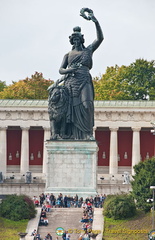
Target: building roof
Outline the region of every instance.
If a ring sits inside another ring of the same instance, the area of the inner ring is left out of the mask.
[[[0,107],[11,107],[9,106],[18,107],[36,107],[34,106],[39,107],[45,107],[43,106],[47,107],[48,103],[48,101],[46,100],[25,100],[21,99],[23,100],[11,99],[0,99]]]
[[[134,107],[148,107],[150,108],[155,107],[155,101],[138,101],[124,100],[120,100],[116,101],[112,100],[113,101],[94,101],[95,108],[106,107],[127,107],[127,108]],[[12,107],[10,106],[17,107],[47,107],[48,105],[48,100],[30,100],[7,99],[0,99],[0,107]]]
[[[155,107],[155,101],[143,101],[145,100],[141,101],[143,100],[139,101],[135,100],[136,101],[126,100],[119,100],[115,101],[114,100],[110,101],[97,101],[93,102],[95,103],[95,108],[102,107],[128,107],[126,108],[135,107],[140,107],[138,108],[143,107]]]

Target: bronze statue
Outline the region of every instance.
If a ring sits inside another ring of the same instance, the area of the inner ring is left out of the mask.
[[[58,87],[59,83],[63,81],[63,86],[66,90],[68,94],[67,106],[67,110],[65,114],[65,118],[64,122],[65,128],[63,126],[63,133],[56,128],[53,135],[53,131],[51,128],[51,139],[57,139],[61,138],[63,139],[86,140],[90,140],[94,139],[93,137],[94,115],[94,90],[91,76],[89,71],[92,67],[92,57],[93,53],[99,46],[103,40],[103,36],[101,28],[98,21],[94,15],[92,10],[88,8],[81,8],[80,15],[86,19],[94,22],[96,27],[97,37],[95,41],[87,47],[84,46],[84,37],[81,32],[81,27],[74,27],[73,32],[69,38],[71,45],[73,46],[71,51],[65,55],[60,68],[59,73],[64,76],[56,82],[52,87],[49,87],[49,91],[54,89]],[[49,113],[50,111],[50,95],[49,97]],[[87,15],[85,14],[87,11]]]

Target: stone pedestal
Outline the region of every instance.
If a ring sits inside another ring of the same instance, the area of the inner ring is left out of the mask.
[[[61,194],[74,196],[76,193],[79,196],[85,197],[96,194],[97,180],[96,182],[97,155],[98,149],[96,141],[66,141],[46,141],[46,145],[48,156],[47,166],[46,183],[45,193],[53,193],[54,195]]]

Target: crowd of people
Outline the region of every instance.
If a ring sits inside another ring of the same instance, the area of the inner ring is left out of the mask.
[[[84,206],[83,205],[89,201],[95,208],[101,208],[103,205],[106,195],[104,194],[97,195],[94,197],[87,197],[84,201],[83,197],[81,197],[79,198],[77,194],[74,196],[67,195],[63,196],[61,192],[57,197],[52,193],[50,195],[49,193],[45,195],[43,192],[42,194],[40,194],[39,198],[35,196],[33,198],[34,204],[37,206],[41,206],[44,210],[49,211],[54,207],[65,208],[76,207],[80,208]]]
[[[83,234],[80,235],[80,240],[82,237],[82,239],[85,237],[83,236],[88,234],[88,238],[92,230],[93,214],[93,207],[91,202],[89,201],[85,202],[84,201],[83,208],[83,214],[82,218],[80,222],[84,224],[82,226]]]
[[[83,196],[79,198],[77,194],[73,197],[68,195],[63,196],[61,192],[56,198],[53,193],[49,194],[45,194],[43,193],[39,195],[39,198],[36,196],[33,197],[33,201],[36,206],[37,207],[41,207],[41,213],[39,222],[39,226],[48,226],[48,220],[47,215],[46,213],[51,211],[51,208],[68,208],[73,207],[78,208],[82,208],[83,212],[83,215],[79,222],[83,223],[82,224],[82,227],[83,233],[80,235],[79,240],[89,240],[92,228],[93,216],[93,211],[94,207],[97,208],[102,208],[105,200],[106,196],[105,194],[96,195],[95,197],[87,197],[84,201]],[[41,240],[41,238],[40,233],[39,235],[35,229],[32,233],[32,236],[34,236],[34,240]],[[62,236],[63,240],[70,240],[70,234],[66,231],[65,230]],[[50,233],[47,233],[43,240],[52,240],[52,237]]]

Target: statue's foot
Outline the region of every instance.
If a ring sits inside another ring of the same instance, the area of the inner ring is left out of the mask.
[[[51,140],[58,140],[56,139],[60,138],[58,134],[53,134],[50,139]]]
[[[92,136],[94,135],[90,136],[90,140],[95,140],[94,136]]]
[[[92,135],[88,135],[86,139],[87,140],[95,140],[94,136]]]

